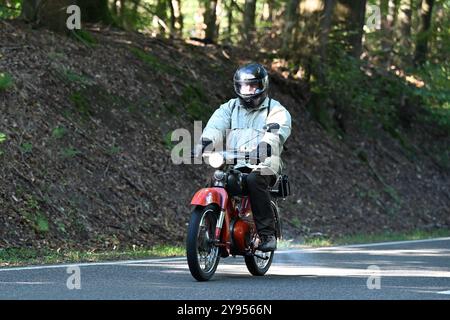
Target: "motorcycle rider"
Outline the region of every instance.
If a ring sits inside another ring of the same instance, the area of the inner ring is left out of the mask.
[[[259,163],[240,160],[234,168],[248,173],[246,183],[256,227],[261,241],[257,249],[265,252],[275,250],[277,245],[274,217],[270,201],[269,187],[274,184],[282,169],[282,162],[280,156],[283,146],[291,132],[291,117],[288,111],[277,101],[268,97],[269,79],[266,69],[258,63],[250,63],[238,68],[234,75],[234,90],[238,97],[223,104],[214,112],[203,131],[201,138],[202,143],[200,148],[202,152],[222,142],[225,136],[227,149],[251,150],[251,154],[259,158]],[[279,128],[275,131],[265,131],[268,124],[278,124]]]

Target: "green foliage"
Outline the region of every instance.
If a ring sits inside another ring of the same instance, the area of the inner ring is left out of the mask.
[[[41,233],[45,233],[49,231],[49,224],[48,219],[44,216],[42,212],[39,204],[37,200],[32,196],[27,196],[26,204],[25,208],[20,210],[25,218],[31,225],[36,232]]]
[[[56,223],[57,230],[63,233],[67,233],[66,227],[64,223],[60,221]]]
[[[112,156],[113,155],[114,155],[118,154],[122,152],[122,148],[119,146],[110,146],[108,149],[107,153]]]
[[[400,197],[397,191],[394,187],[390,186],[386,186],[383,190],[397,203],[400,204],[402,202]]]
[[[64,77],[67,81],[75,83],[82,85],[87,85],[91,84],[91,80],[87,77],[83,75],[77,73],[68,69],[64,69],[63,72]]]
[[[64,158],[72,158],[82,153],[78,150],[72,147],[69,147],[67,148],[62,149],[61,153]]]
[[[372,135],[372,128],[380,124],[393,138],[397,139],[404,148],[413,153],[414,149],[400,131],[402,124],[403,108],[409,108],[412,122],[417,112],[417,95],[425,95],[424,90],[419,90],[402,78],[390,72],[369,63],[361,61],[350,56],[342,55],[320,67],[323,72],[320,82],[318,76],[312,80],[312,95],[310,109],[314,117],[326,128],[339,132],[335,117],[330,115],[330,110],[344,111],[348,118],[344,120],[350,120],[360,127],[361,131]],[[447,97],[442,95],[442,103]],[[402,106],[407,100],[409,105]]]
[[[7,3],[3,2],[2,4],[0,1],[0,19],[10,19],[17,18],[20,14],[21,10],[21,6],[22,0],[9,0]]]
[[[31,153],[33,148],[32,143],[25,143],[21,144],[20,148],[23,154],[24,153]]]
[[[83,118],[88,118],[91,114],[90,104],[89,103],[85,96],[84,96],[82,90],[71,95],[70,98],[78,112],[80,113]]]
[[[97,41],[92,35],[89,31],[81,29],[79,30],[75,29],[77,30],[72,30],[71,33],[72,37],[89,47],[94,47],[97,43]]]
[[[48,56],[51,60],[56,61],[64,59],[66,56],[65,54],[61,52],[52,51],[48,53]]]
[[[44,233],[49,231],[49,223],[45,216],[44,216],[41,214],[35,217],[35,222],[34,226],[37,232]]]
[[[450,57],[448,53],[450,52],[450,2],[447,0],[436,0],[431,28],[431,35],[429,53],[429,61],[433,61],[437,65],[443,63],[450,64]]]
[[[367,152],[361,149],[357,149],[355,152],[357,157],[363,162],[366,163],[368,163],[368,157]]]
[[[443,129],[450,135],[450,62],[437,65],[426,62],[420,69],[416,71],[419,78],[424,82],[424,87],[414,89],[414,95],[421,99],[429,112],[420,119],[431,124],[436,124]]]
[[[62,126],[61,126],[54,128],[52,131],[52,137],[56,139],[61,139],[66,133],[66,128]]]
[[[0,146],[7,140],[7,136],[4,133],[0,132]],[[3,155],[3,152],[0,148],[0,156]]]
[[[163,142],[167,149],[171,150],[175,145],[172,141],[171,138],[172,135],[172,131],[168,132],[164,137]]]
[[[9,74],[2,72],[0,72],[0,92],[9,88],[12,87],[13,83],[13,79],[12,78]]]
[[[176,115],[177,113],[177,108],[174,104],[170,103],[168,104],[164,104],[165,108],[165,109],[169,114]]]
[[[301,224],[301,222],[299,218],[297,217],[295,217],[291,219],[291,223],[295,226],[293,227],[300,228]]]
[[[133,245],[119,250],[101,251],[92,251],[60,250],[56,250],[45,248],[35,249],[37,248],[14,248],[12,247],[0,249],[0,266],[40,264],[54,264],[68,262],[66,263],[92,262],[123,259],[140,259],[152,257],[164,257],[183,256],[186,250],[182,247],[166,246],[161,245],[147,248],[140,246]]]
[[[142,31],[147,30],[152,24],[154,16],[151,13],[155,12],[158,15],[155,11],[155,7],[153,4],[146,1],[144,2],[140,2],[139,5],[143,10],[136,10],[135,3],[130,1],[123,2],[124,7],[120,9],[121,13],[117,16],[113,16],[114,23],[117,25],[122,27],[127,30],[137,30]]]
[[[159,60],[159,58],[153,55],[138,48],[134,47],[130,48],[131,52],[139,59],[142,61],[153,70],[157,72],[161,72],[165,73],[174,74],[178,73],[178,69],[167,64]]]
[[[383,233],[369,234],[359,234],[338,238],[333,240],[333,245],[337,245],[360,244],[381,242],[394,241],[408,241],[442,237],[446,237],[450,235],[450,231],[447,229],[437,229],[435,230],[414,230],[407,232],[402,233],[400,232],[391,232],[387,231]]]
[[[211,108],[205,103],[207,102],[206,95],[203,90],[195,85],[187,85],[184,89],[182,93],[181,100],[186,109],[186,111],[189,117],[194,120],[201,120],[206,123],[210,115]]]

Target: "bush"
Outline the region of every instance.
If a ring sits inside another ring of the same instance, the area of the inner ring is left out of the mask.
[[[349,114],[348,118],[356,123],[365,131],[375,124],[381,123],[384,127],[397,127],[399,123],[398,109],[403,97],[411,94],[411,88],[404,80],[389,72],[381,70],[370,64],[347,55],[341,55],[337,58],[321,65],[322,75],[313,77],[311,82],[312,98],[311,108],[313,116],[327,129],[341,131],[336,122],[336,110],[343,114]]]
[[[5,90],[9,88],[13,85],[13,81],[11,76],[10,75],[6,73],[0,72],[0,91]]]
[[[0,132],[0,146],[7,140],[7,136],[4,133]],[[3,152],[0,148],[0,157],[3,153]]]
[[[423,87],[414,89],[413,94],[423,102],[424,106],[428,112],[421,120],[432,124],[436,124],[447,132],[447,134],[450,134],[450,91],[449,87],[450,79],[450,62],[437,64],[427,63],[422,67],[416,71],[417,75],[423,82]]]
[[[8,5],[0,5],[0,19],[11,19],[16,18],[20,15],[21,9],[21,0],[10,0]]]

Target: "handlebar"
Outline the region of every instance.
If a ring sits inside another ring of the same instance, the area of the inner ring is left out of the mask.
[[[206,152],[202,154],[203,157],[207,157],[215,153],[215,154],[219,154],[223,157],[225,161],[228,160],[252,160],[259,161],[259,158],[254,156],[250,156],[250,155],[255,152],[248,151],[244,152],[240,151],[219,151],[215,152]]]

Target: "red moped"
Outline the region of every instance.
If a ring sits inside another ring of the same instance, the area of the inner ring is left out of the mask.
[[[251,209],[250,200],[245,190],[245,182],[246,174],[233,168],[238,159],[252,160],[248,153],[226,152],[203,154],[207,158],[207,162],[216,169],[209,185],[196,192],[190,203],[194,206],[188,228],[186,248],[188,265],[192,276],[199,281],[209,280],[214,274],[217,268],[220,258],[239,255],[244,256],[246,266],[251,274],[255,276],[262,276],[269,270],[275,253],[258,251],[259,240]],[[284,176],[280,176],[276,183],[270,190],[272,207],[276,226],[276,237],[281,239],[281,224],[277,202],[278,198],[286,196],[285,186],[282,182]]]

